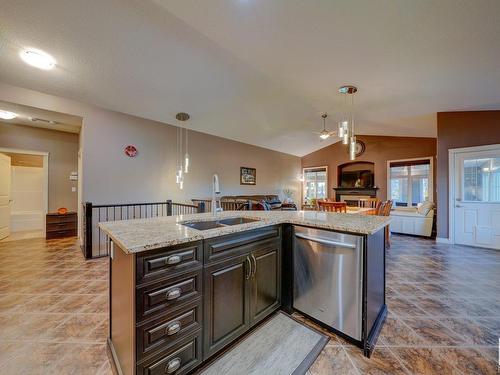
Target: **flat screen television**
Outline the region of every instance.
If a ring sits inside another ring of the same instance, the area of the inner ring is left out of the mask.
[[[374,166],[372,163],[364,162],[353,162],[355,163],[350,163],[339,166],[338,175],[339,180],[338,182],[338,186],[344,188],[372,188],[374,185]]]

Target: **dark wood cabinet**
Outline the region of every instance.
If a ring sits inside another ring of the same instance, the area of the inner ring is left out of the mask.
[[[110,315],[110,345],[115,361],[124,375],[138,375],[168,373],[182,374],[189,373],[204,361],[232,343],[244,334],[253,326],[277,310],[281,303],[281,247],[281,226],[272,226],[254,230],[128,255],[114,244],[111,254]]]
[[[259,249],[253,252],[254,268],[253,276],[251,280],[250,315],[250,325],[254,325],[274,311],[280,306],[281,294],[281,256],[279,243],[276,243],[275,246]]]
[[[69,212],[65,214],[51,213],[46,215],[46,239],[52,239],[68,237],[75,236],[77,235],[77,212]]]
[[[233,254],[242,254],[207,266],[204,270],[204,359],[208,358],[236,339],[257,323],[279,308],[281,296],[281,241],[279,236],[272,240],[266,239],[249,243],[244,237],[240,238],[242,242],[241,249],[232,246]]]
[[[248,281],[251,271],[249,258],[246,254],[207,267],[204,271],[204,285],[205,289],[204,304],[204,359],[209,357],[237,338],[247,330],[249,326],[249,285]]]

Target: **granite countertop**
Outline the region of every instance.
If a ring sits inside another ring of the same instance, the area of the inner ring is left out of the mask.
[[[286,223],[309,226],[358,234],[373,234],[391,222],[390,217],[366,215],[358,213],[338,213],[311,211],[226,211],[219,213],[215,216],[210,213],[196,214],[105,222],[99,223],[100,228],[121,248],[127,253],[133,253],[200,240],[267,226]],[[233,217],[246,217],[260,220],[244,224],[222,227],[201,231],[179,224],[186,221],[208,221]]]

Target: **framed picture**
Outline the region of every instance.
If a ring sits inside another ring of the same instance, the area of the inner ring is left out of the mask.
[[[256,168],[240,167],[240,184],[243,185],[256,185]]]

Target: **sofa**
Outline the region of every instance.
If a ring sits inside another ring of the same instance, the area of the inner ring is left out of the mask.
[[[279,196],[275,194],[268,194],[264,195],[247,195],[229,196],[225,196],[221,197],[221,204],[224,209],[226,205],[230,207],[234,205],[249,204],[250,206],[250,210],[273,210],[296,209],[296,206],[293,204],[283,204],[279,198]]]
[[[392,219],[390,225],[390,229],[391,233],[397,233],[431,237],[434,218],[434,204],[431,202],[424,202],[415,207],[411,207],[405,208],[399,207],[391,211],[390,215]]]

